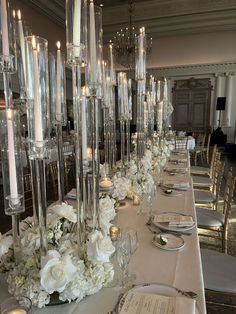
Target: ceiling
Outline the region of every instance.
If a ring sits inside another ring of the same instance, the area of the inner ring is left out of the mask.
[[[219,31],[236,30],[236,0],[134,0],[134,13],[133,18],[135,26],[139,27],[145,25],[148,33],[153,37],[181,35],[206,32]],[[103,4],[103,17],[104,39],[107,41],[112,38],[115,32],[124,27],[128,26],[129,16],[129,0],[95,0],[96,5]],[[56,23],[61,25],[65,25],[65,0],[23,0],[24,2],[48,17]]]

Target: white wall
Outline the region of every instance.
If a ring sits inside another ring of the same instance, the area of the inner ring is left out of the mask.
[[[236,31],[224,31],[226,32],[206,33],[188,35],[169,37],[161,37],[154,40],[152,52],[148,61],[148,67],[150,68],[165,67],[183,65],[201,64],[212,63],[217,63],[231,61],[236,61]]]

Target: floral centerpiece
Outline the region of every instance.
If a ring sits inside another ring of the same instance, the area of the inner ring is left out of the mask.
[[[31,299],[33,305],[41,308],[50,302],[51,295],[57,293],[59,300],[72,302],[74,300],[79,301],[87,295],[94,294],[109,283],[113,279],[114,273],[113,266],[109,259],[115,250],[110,238],[107,234],[110,226],[110,221],[114,218],[116,214],[114,206],[115,201],[107,195],[100,198],[100,216],[101,230],[88,231],[84,258],[80,258],[78,254],[79,249],[76,234],[74,231],[76,227],[76,212],[72,206],[65,203],[49,207],[47,216],[48,224],[47,232],[48,248],[47,254],[41,257],[40,250],[40,240],[38,226],[34,224],[34,219],[29,217],[22,221],[20,225],[21,233],[21,256],[18,263],[14,259],[12,246],[13,240],[11,235],[0,235],[0,271],[6,275],[9,292],[14,295],[24,295]]]

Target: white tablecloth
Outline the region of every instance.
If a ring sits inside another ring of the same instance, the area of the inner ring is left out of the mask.
[[[184,235],[185,246],[180,251],[166,251],[156,248],[152,243],[153,234],[149,230],[146,225],[146,216],[137,214],[138,207],[133,205],[127,201],[126,205],[120,208],[115,223],[123,229],[134,229],[138,231],[139,247],[132,257],[129,268],[131,272],[137,274],[136,283],[158,283],[173,286],[186,291],[193,291],[198,294],[197,305],[199,309],[199,313],[206,314],[204,291],[199,243],[196,227],[191,235]],[[117,288],[104,288],[97,294],[87,297],[79,303],[74,302],[70,304],[55,306],[49,306],[43,309],[36,309],[33,313],[42,314],[105,314],[113,309],[120,292]],[[154,203],[154,208],[157,213],[163,212],[176,212],[193,215],[196,220],[194,204],[193,191],[192,187],[187,191],[183,191],[181,196],[174,197],[164,195],[159,188]],[[165,178],[163,174],[162,179],[186,181],[187,180],[191,183],[190,176],[169,176],[165,172]],[[6,294],[6,285],[1,277],[1,289],[0,296],[2,300]],[[179,167],[184,167],[182,162]],[[189,160],[186,164],[186,168],[189,164]]]

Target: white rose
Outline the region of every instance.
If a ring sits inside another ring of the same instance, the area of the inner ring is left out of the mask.
[[[114,190],[112,196],[113,198],[117,198],[118,200],[122,200],[126,197],[129,190],[130,190],[131,182],[130,180],[123,177],[121,178],[114,178]]]
[[[105,216],[106,216],[107,220],[110,221],[116,216],[115,207],[114,209],[115,200],[109,197],[109,195],[108,194],[105,198],[101,198],[99,201],[99,205],[100,215]]]
[[[76,273],[77,269],[72,262],[70,255],[66,254],[62,256],[55,250],[49,250],[46,256],[42,257],[41,262],[40,281],[41,285],[46,292],[50,294],[55,291],[62,292],[65,288],[68,283],[73,279],[75,273]]]
[[[109,262],[109,259],[111,255],[115,252],[115,249],[109,236],[103,236],[103,234],[99,231],[95,230],[89,235],[87,245],[87,252],[88,260],[92,261],[93,262]]]
[[[53,206],[51,209],[54,213],[55,213],[60,217],[65,218],[73,223],[76,223],[77,219],[76,212],[73,206],[69,205],[65,203],[61,203],[63,204],[58,204]]]
[[[1,232],[0,234],[0,258],[10,250],[8,249],[12,246],[13,242],[13,237],[11,236],[2,236]]]
[[[23,249],[25,254],[31,254],[32,250],[36,250],[39,249],[40,245],[40,236],[38,227],[34,227],[26,229],[21,240],[21,245]]]
[[[137,172],[137,166],[133,160],[131,162],[130,160],[129,168],[128,172],[132,175],[136,174]]]

